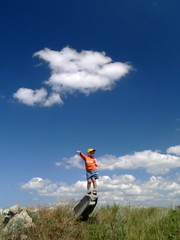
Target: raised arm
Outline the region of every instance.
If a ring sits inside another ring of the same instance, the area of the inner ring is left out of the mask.
[[[85,155],[80,151],[76,151],[77,154],[80,155],[81,158],[85,160]]]

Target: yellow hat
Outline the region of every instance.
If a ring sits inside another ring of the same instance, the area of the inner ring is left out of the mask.
[[[91,148],[87,150],[87,153],[93,152],[97,150],[95,149],[93,149]]]

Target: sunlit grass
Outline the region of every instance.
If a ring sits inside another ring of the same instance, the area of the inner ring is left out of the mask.
[[[54,209],[45,208],[40,208],[39,211],[34,213],[28,210],[29,214],[33,219],[35,225],[26,231],[29,240],[180,240],[180,209],[164,208],[144,208],[115,205],[112,206],[107,206],[96,208],[96,209],[87,221],[81,221],[76,219],[72,210],[72,206],[61,206]],[[10,234],[3,239],[10,239]]]

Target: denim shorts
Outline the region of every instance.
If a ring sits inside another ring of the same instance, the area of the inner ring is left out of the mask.
[[[99,178],[97,170],[92,170],[94,171],[88,171],[87,170],[86,175],[88,181],[91,177],[92,178],[98,179]]]

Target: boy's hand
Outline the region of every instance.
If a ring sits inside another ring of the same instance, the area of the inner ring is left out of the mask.
[[[76,151],[77,154],[80,154],[82,152],[80,151]]]

